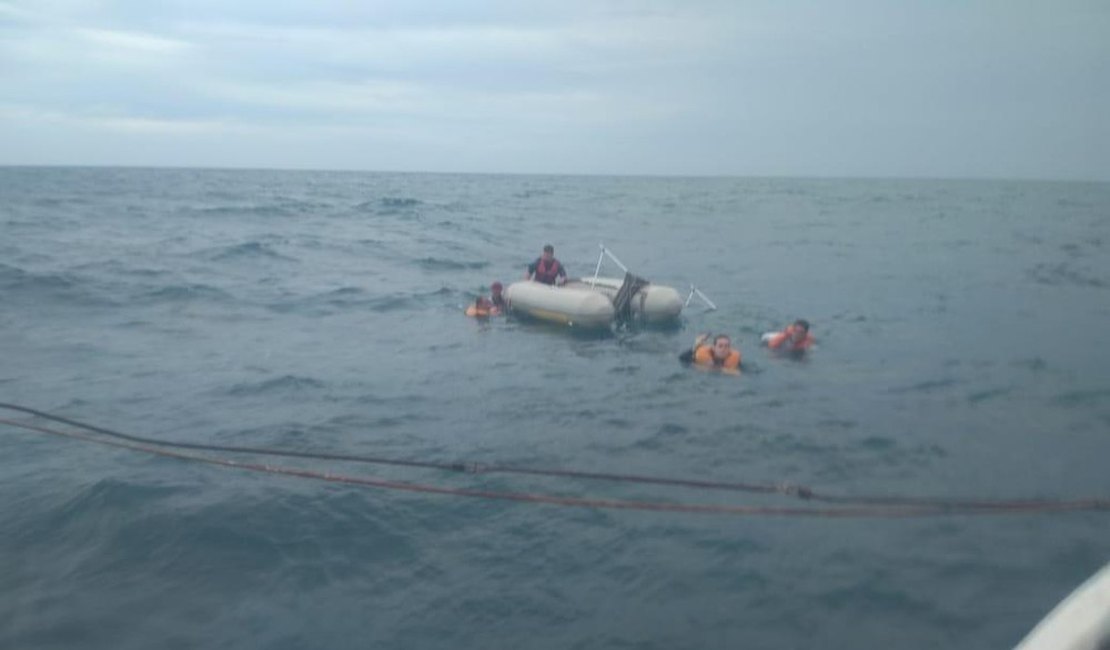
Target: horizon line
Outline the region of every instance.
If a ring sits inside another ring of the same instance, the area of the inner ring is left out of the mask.
[[[60,163],[37,163],[25,164],[0,162],[0,168],[49,169],[107,169],[203,171],[278,172],[302,172],[357,174],[391,174],[477,176],[521,176],[544,177],[612,178],[723,179],[847,181],[923,181],[964,182],[1024,182],[1047,183],[1110,184],[1110,179],[1086,178],[1063,178],[1012,176],[947,176],[925,175],[915,176],[881,175],[743,174],[728,173],[714,174],[589,172],[436,171],[432,170],[331,168],[327,167],[299,167],[205,166],[162,164],[138,165],[132,164]]]

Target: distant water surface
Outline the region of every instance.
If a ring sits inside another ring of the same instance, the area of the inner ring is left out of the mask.
[[[126,169],[0,168],[0,399],[136,434],[178,440],[419,459],[811,486],[828,494],[1004,498],[1110,497],[1110,353],[1102,335],[1110,320],[1110,185],[1024,182],[632,178]],[[0,442],[0,648],[814,648],[1007,648],[1014,644],[1067,592],[1110,558],[1110,513],[904,519],[753,518],[585,509],[396,492],[236,471],[1,428]],[[548,242],[573,275],[592,274],[602,241],[638,274],[685,292],[694,283],[720,306],[712,313],[692,302],[680,328],[588,336],[517,321],[466,319],[461,309],[493,281],[514,282]],[[651,486],[268,459],[272,463],[448,487],[669,502],[805,506],[804,502]],[[688,371],[675,358],[698,332],[728,332],[743,351],[746,371],[740,379]],[[758,347],[759,335],[801,316],[811,320],[820,347],[802,362],[771,357]]]

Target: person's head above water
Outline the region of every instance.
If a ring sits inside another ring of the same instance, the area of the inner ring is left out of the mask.
[[[788,329],[789,338],[794,342],[802,341],[809,334],[810,325],[808,321],[804,319],[797,319]]]
[[[546,244],[543,248],[542,258],[545,260],[549,260],[553,258],[554,252],[554,247],[550,244]]]
[[[491,284],[490,288],[492,296],[497,296],[501,294],[503,289],[502,282],[496,281]]]
[[[712,351],[713,355],[718,361],[722,361],[728,358],[732,350],[730,337],[726,335],[718,335],[714,340]]]

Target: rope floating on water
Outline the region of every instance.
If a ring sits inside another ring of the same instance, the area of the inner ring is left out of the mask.
[[[810,497],[813,492],[807,488],[786,483],[776,484],[762,484],[684,479],[557,469],[528,468],[468,462],[436,462],[357,455],[297,451],[258,447],[219,445],[162,440],[128,434],[18,405],[0,402],[0,408],[16,411],[130,442],[161,447],[296,458],[399,466],[471,473],[507,473],[540,476],[626,482],[693,488]]]
[[[805,487],[788,484],[766,485],[560,470],[522,468],[468,463],[442,463],[249,447],[210,445],[157,440],[121,433],[17,405],[0,402],[0,408],[21,412],[73,426],[99,435],[62,430],[1,418],[0,424],[51,435],[166,457],[249,471],[361,486],[430,494],[548,504],[571,507],[748,516],[851,518],[904,518],[947,515],[1049,513],[1110,510],[1110,499],[1044,500],[955,500],[897,497],[841,497],[820,495]],[[673,503],[636,500],[598,499],[547,494],[446,487],[368,477],[350,476],[269,464],[246,462],[174,450],[183,449],[394,465],[476,473],[502,472],[554,477],[625,482],[782,495],[837,505],[822,507],[795,507]]]

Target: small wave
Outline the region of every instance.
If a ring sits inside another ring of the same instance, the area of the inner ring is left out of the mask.
[[[31,201],[31,205],[37,207],[50,208],[62,206],[67,204],[70,200],[56,197],[41,197]]]
[[[414,207],[421,204],[421,201],[412,198],[404,197],[383,197],[378,202],[382,207],[397,208],[405,208]]]
[[[416,265],[426,270],[433,271],[479,270],[489,267],[490,263],[485,261],[466,261],[436,258],[432,257],[425,257],[416,261]]]
[[[1096,389],[1092,390],[1082,390],[1070,391],[1058,394],[1053,400],[1057,405],[1072,407],[1089,405],[1094,406],[1100,405],[1110,399],[1110,389]]]
[[[346,286],[335,290],[331,291],[323,295],[335,300],[346,300],[348,296],[360,296],[366,293],[361,287]]]
[[[995,398],[1004,396],[1012,392],[1012,387],[1003,387],[973,392],[967,396],[968,403],[977,404]]]
[[[394,407],[400,404],[410,404],[422,405],[426,403],[426,397],[417,394],[401,395],[386,395],[364,394],[353,399],[354,403],[361,405],[386,405]],[[326,424],[333,425],[346,426],[364,422],[364,416],[360,415],[355,416],[354,415],[337,416],[329,420]]]
[[[273,248],[260,242],[248,242],[244,243],[211,249],[204,253],[204,257],[212,261],[230,261],[242,259],[248,260],[267,259],[272,259],[286,261],[297,261],[296,259],[276,252]]]
[[[621,365],[609,369],[608,373],[613,374],[630,375],[635,374],[641,370],[640,366],[636,365]]]
[[[512,194],[513,198],[528,199],[538,197],[545,197],[554,195],[552,191],[544,189],[539,189],[535,190],[526,190]]]
[[[32,299],[40,305],[48,299],[54,299],[72,304],[93,305],[113,305],[117,303],[106,297],[103,287],[85,277],[66,272],[60,273],[32,273],[16,267],[0,264],[0,289],[4,292],[5,300],[11,301],[18,297]]]
[[[403,310],[409,308],[418,306],[420,303],[412,295],[404,294],[392,294],[394,295],[384,296],[367,302],[367,307],[372,311],[382,313]]]
[[[1046,361],[1039,357],[1033,357],[1033,358],[1017,360],[1011,363],[1012,366],[1024,369],[1035,373],[1043,371],[1047,369],[1048,365]]]
[[[926,621],[928,625],[943,629],[953,628],[966,624],[965,620],[948,612],[921,594],[897,589],[877,569],[848,572],[849,578],[833,587],[822,587],[813,599],[821,607],[836,608],[857,607],[876,612],[886,620],[911,617],[916,621]]]
[[[339,289],[293,301],[287,301],[271,304],[268,309],[281,313],[287,313],[304,310],[313,311],[319,314],[329,314],[339,310],[365,309],[382,313],[423,307],[429,304],[437,304],[447,297],[455,295],[453,291],[445,287],[434,291],[422,293],[395,293],[384,295],[371,295],[360,287],[344,287]]]
[[[107,510],[132,509],[136,507],[145,507],[153,500],[177,492],[174,488],[152,485],[146,482],[131,483],[115,479],[104,479],[83,490],[67,503],[59,514],[66,519],[83,519],[91,516],[97,519],[102,518]]]
[[[373,213],[383,215],[392,215],[412,211],[424,204],[420,200],[408,197],[383,197],[375,200],[365,201],[357,204],[353,207],[356,211]]]
[[[238,205],[217,205],[187,209],[188,212],[205,216],[297,216],[321,211],[333,207],[326,203],[312,202],[289,198],[278,198],[271,202],[253,203]]]
[[[291,301],[285,301],[271,304],[267,307],[273,311],[281,313],[290,313],[300,311],[310,311],[320,314],[332,314],[335,308],[350,308],[374,302],[364,297],[368,294],[364,289],[352,286],[347,286],[337,289]]]
[[[316,390],[326,387],[324,383],[314,378],[290,375],[280,377],[259,382],[251,382],[236,384],[226,391],[227,395],[238,397],[273,394],[274,393],[297,392]]]
[[[931,392],[942,389],[948,388],[957,384],[958,382],[952,379],[941,379],[937,380],[930,380],[917,383],[909,386],[892,388],[887,392],[895,394],[923,392]]]
[[[391,428],[408,425],[424,421],[430,421],[433,419],[418,413],[405,413],[394,415],[384,415],[373,419],[368,422],[365,428],[371,430],[375,430],[385,428]]]
[[[831,418],[833,419],[823,419],[818,421],[818,425],[824,429],[836,429],[844,431],[853,430],[858,428],[858,422],[853,420],[839,419]]]
[[[82,264],[72,267],[72,271],[87,272],[99,272],[110,273],[123,276],[131,276],[143,278],[151,278],[162,277],[170,275],[169,271],[156,269],[147,268],[131,267],[119,260],[102,260]]]
[[[888,467],[922,467],[934,460],[947,457],[948,453],[937,444],[905,444],[892,437],[883,435],[868,435],[855,439],[817,439],[786,433],[762,438],[758,443],[758,449],[784,457],[803,456],[820,457],[825,464],[825,471],[838,475],[847,476],[868,468],[874,468],[876,462]]]
[[[0,285],[5,291],[34,290],[68,290],[75,286],[74,280],[69,276],[62,274],[35,274],[16,267],[0,264]]]
[[[1068,286],[1098,288],[1107,288],[1107,283],[1099,278],[1088,276],[1077,271],[1064,262],[1059,264],[1038,264],[1027,272],[1030,277],[1035,283],[1051,286]]]
[[[146,292],[139,297],[140,300],[158,302],[177,302],[201,300],[224,301],[233,300],[233,296],[212,286],[200,284],[189,284],[166,286]]]
[[[636,423],[627,419],[610,417],[602,420],[605,429],[617,429],[628,430],[636,428]]]
[[[897,446],[897,442],[891,438],[880,436],[871,436],[861,439],[858,444],[862,449],[870,451],[883,451],[892,449]]]

